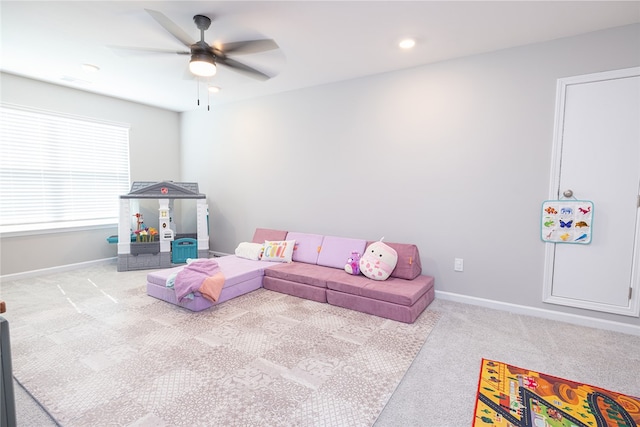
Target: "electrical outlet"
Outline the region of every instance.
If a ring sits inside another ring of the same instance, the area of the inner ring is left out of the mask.
[[[454,271],[462,272],[463,270],[463,259],[461,258],[455,258],[454,261]]]

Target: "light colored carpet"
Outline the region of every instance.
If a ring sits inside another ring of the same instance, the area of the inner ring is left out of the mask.
[[[144,287],[147,271],[117,273],[113,264],[35,278],[2,283],[2,295],[10,308],[6,317],[10,321],[14,375],[62,426],[126,425],[137,426],[210,426],[214,425],[271,426],[372,426],[440,316],[428,308],[413,326],[261,289],[200,313],[194,313],[147,296]]]
[[[444,300],[438,298],[428,307],[442,315],[389,401],[375,423],[375,427],[452,427],[471,426],[479,371],[483,357],[502,361],[635,396],[640,396],[640,375],[629,375],[631,367],[640,366],[640,336],[626,334],[581,326]],[[18,427],[55,427],[56,423],[47,420],[40,409],[20,387],[15,387]],[[32,304],[28,289],[39,282],[32,280],[24,280],[25,290],[12,296],[12,303],[24,300]],[[6,290],[0,286],[0,294],[5,300]],[[10,305],[8,314],[13,315],[14,305]]]
[[[483,357],[573,380],[634,396],[640,396],[640,336],[593,328],[449,301],[437,298],[428,308],[438,311],[442,316],[387,405],[376,422],[374,427],[457,427],[470,426],[473,421],[479,370]]]

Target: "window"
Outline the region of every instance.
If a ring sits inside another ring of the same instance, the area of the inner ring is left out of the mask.
[[[128,193],[129,187],[129,126],[120,124],[2,104],[0,108],[0,229],[1,233],[65,228],[92,225],[117,224],[119,216],[119,195]]]

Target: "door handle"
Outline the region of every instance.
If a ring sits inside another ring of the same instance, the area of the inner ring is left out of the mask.
[[[570,189],[568,189],[563,192],[563,196],[567,198],[572,198],[573,196],[573,191]]]

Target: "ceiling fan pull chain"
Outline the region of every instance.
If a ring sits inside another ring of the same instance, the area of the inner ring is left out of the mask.
[[[200,99],[199,98],[200,92],[199,87],[200,89],[200,77],[196,78],[197,84],[197,104],[199,107],[200,103]]]

